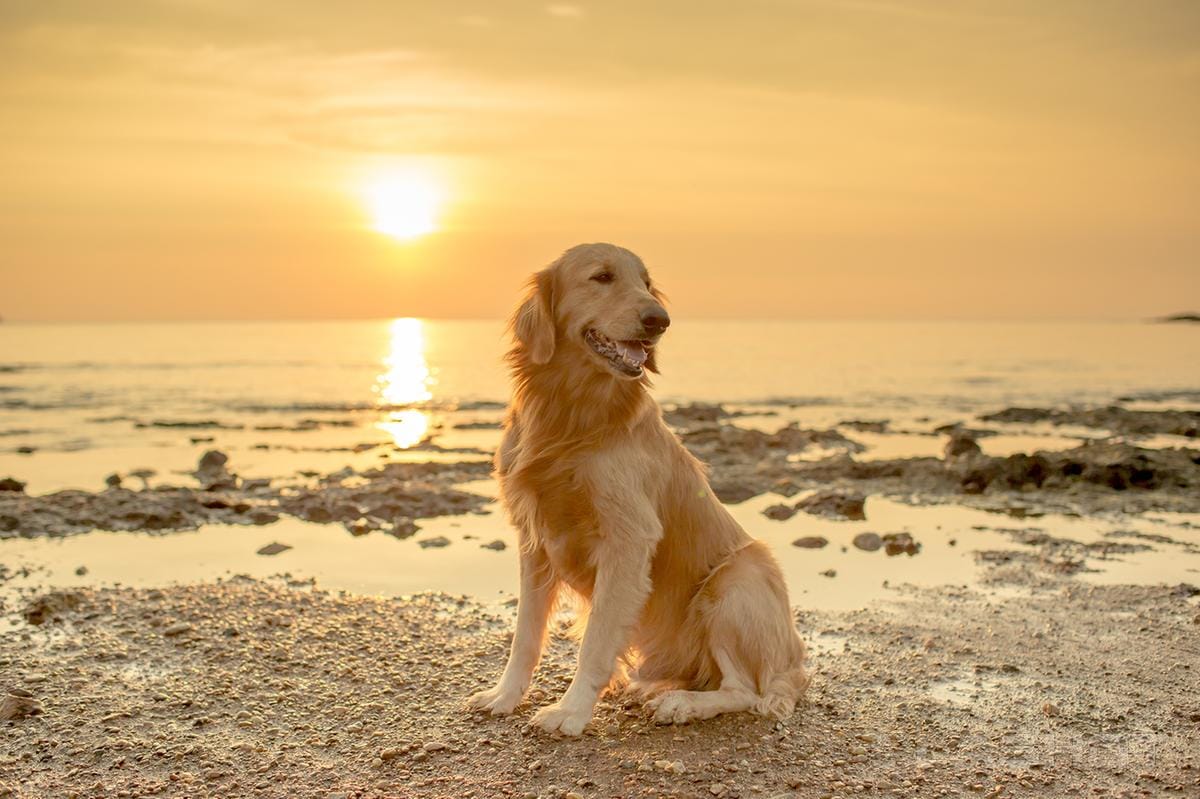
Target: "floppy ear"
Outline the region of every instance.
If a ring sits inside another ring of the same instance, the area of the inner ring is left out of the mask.
[[[555,347],[556,329],[554,314],[554,275],[553,268],[546,268],[535,274],[531,280],[528,296],[519,307],[513,318],[512,327],[515,338],[522,344],[531,362],[538,365],[547,363],[553,355]]]

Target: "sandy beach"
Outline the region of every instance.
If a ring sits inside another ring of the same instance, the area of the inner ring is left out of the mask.
[[[182,583],[143,565],[132,588],[94,580],[84,562],[64,581],[69,553],[41,565],[25,559],[0,571],[6,628],[0,640],[5,692],[0,783],[4,796],[625,797],[698,797],[1190,795],[1200,790],[1200,673],[1195,666],[1200,644],[1200,450],[1191,447],[1200,413],[1179,408],[1134,410],[1132,401],[1099,408],[1009,408],[930,429],[942,455],[871,459],[856,437],[887,435],[892,422],[852,420],[821,430],[779,419],[784,408],[741,409],[698,403],[669,406],[665,416],[690,448],[714,467],[714,491],[736,511],[754,515],[758,529],[823,531],[776,544],[783,555],[811,558],[805,573],[788,575],[808,591],[795,597],[797,625],[810,645],[814,685],[796,715],[782,722],[744,716],[663,729],[618,695],[607,696],[582,740],[555,740],[526,729],[528,716],[566,687],[575,651],[564,612],[530,698],[511,719],[465,714],[462,697],[491,683],[503,666],[516,598],[421,592],[390,598],[327,587],[310,575],[230,575]],[[192,472],[156,482],[117,473],[104,489],[29,494],[11,477],[0,492],[0,551],[56,539],[64,546],[117,530],[110,544],[153,559],[155,540],[240,528],[245,563],[288,557],[287,523],[316,525],[345,541],[392,539],[433,562],[473,551],[500,560],[511,541],[477,534],[502,523],[486,485],[486,459],[455,460],[431,440],[442,462],[396,463],[274,480],[240,477],[235,456],[205,450]],[[1087,429],[1088,436],[1064,449],[987,456],[980,446],[1014,424]],[[860,532],[887,519],[888,508],[935,514],[946,524]],[[944,570],[952,557],[970,563],[970,578],[948,585],[899,567]],[[883,584],[868,587],[853,558],[882,565]],[[819,599],[849,589],[869,598],[837,607]],[[978,514],[992,523],[952,529],[956,512]],[[457,520],[439,536],[422,527]]]

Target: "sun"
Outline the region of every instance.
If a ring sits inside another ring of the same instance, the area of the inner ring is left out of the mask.
[[[364,194],[372,222],[372,228],[378,232],[399,240],[408,240],[434,232],[437,228],[437,216],[441,201],[441,192],[437,183],[429,175],[414,173],[393,173],[379,176],[366,185]]]

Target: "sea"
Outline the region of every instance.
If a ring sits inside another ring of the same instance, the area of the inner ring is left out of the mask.
[[[402,319],[357,321],[74,324],[0,323],[0,477],[13,476],[37,494],[69,489],[103,490],[107,476],[141,473],[148,484],[185,483],[203,452],[219,448],[242,477],[293,478],[297,473],[369,468],[380,460],[486,460],[498,442],[509,381],[501,358],[508,344],[503,320]],[[821,429],[853,421],[889,421],[885,433],[848,432],[868,448],[859,458],[937,455],[944,443],[935,428],[1013,406],[1057,407],[1122,402],[1129,408],[1200,408],[1200,326],[1123,322],[1070,323],[778,321],[680,321],[674,323],[661,344],[653,392],[662,404],[722,403],[751,415],[733,421],[769,431],[790,423]],[[211,578],[226,574],[304,573],[335,587],[385,594],[433,590],[504,596],[515,587],[515,555],[478,548],[475,540],[513,539],[499,511],[486,517],[427,519],[421,527],[457,536],[453,546],[434,552],[385,536],[352,539],[342,528],[287,519],[262,529],[214,528],[172,535],[95,533],[64,540],[0,541],[0,562],[35,564],[41,580],[140,583]],[[877,583],[973,581],[977,567],[961,540],[987,513],[961,507],[922,507],[873,496],[866,523],[831,522],[801,515],[783,524],[761,516],[764,497],[731,508],[752,532],[773,541],[797,592],[827,595],[824,604],[841,607],[879,594]],[[926,541],[915,567],[881,556],[872,562],[842,543],[861,530],[912,529]],[[988,454],[1067,448],[1102,432],[1034,426],[979,440]],[[811,552],[789,546],[800,533],[834,535],[828,548]],[[286,539],[294,548],[271,560],[253,555],[261,539]],[[1153,566],[1112,568],[1110,579],[1158,579]],[[1088,526],[1088,535],[1103,536],[1107,522],[1062,519],[1061,526]],[[1155,527],[1156,518],[1109,520]],[[471,489],[495,494],[490,480]],[[1173,446],[1183,442],[1158,440],[1142,445]],[[1188,576],[1175,567],[1165,579]]]

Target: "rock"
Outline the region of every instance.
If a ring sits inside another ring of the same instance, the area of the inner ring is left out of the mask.
[[[865,432],[878,434],[882,434],[887,432],[889,424],[888,420],[844,420],[838,423],[838,427],[845,427],[860,432]]]
[[[1041,710],[1043,714],[1048,717],[1055,717],[1059,716],[1061,712],[1058,706],[1051,702],[1047,702],[1042,705]]]
[[[419,528],[410,517],[404,516],[399,516],[394,519],[390,528],[387,530],[388,534],[400,539],[407,539],[419,531]]]
[[[389,748],[381,751],[379,755],[379,759],[385,762],[388,762],[401,756],[404,752],[400,749],[394,748]]]
[[[766,508],[762,511],[763,515],[770,519],[781,521],[789,519],[798,512],[795,507],[784,504],[775,504]]]
[[[915,555],[920,549],[920,545],[912,537],[909,533],[902,532],[900,533],[890,533],[883,536],[882,539],[885,549],[886,555],[893,556],[901,554]]]
[[[879,550],[883,544],[882,538],[877,533],[869,532],[864,532],[855,536],[852,543],[857,548],[864,551],[871,552]]]
[[[119,488],[122,483],[122,479],[120,475],[116,473],[108,475],[105,479],[105,484],[110,488]]]
[[[792,542],[793,546],[804,548],[816,549],[825,547],[828,543],[828,539],[821,536],[808,536],[796,539]]]
[[[738,504],[758,495],[759,491],[750,486],[735,482],[722,482],[714,481],[710,486],[714,494],[722,503],[733,504]]]
[[[271,556],[279,554],[293,548],[292,546],[277,542],[273,542],[257,550],[257,555]]]
[[[344,526],[353,536],[360,537],[368,534],[374,530],[374,527],[365,519],[360,518],[351,522],[345,523]]]
[[[59,621],[62,613],[77,608],[80,603],[80,595],[72,592],[52,592],[35,599],[23,609],[22,614],[28,623],[34,625],[41,625],[49,621]]]
[[[833,569],[829,569],[818,573],[822,576],[829,578],[833,578],[837,576],[837,571]]]
[[[786,478],[781,478],[774,483],[771,487],[772,492],[781,496],[790,497],[800,492],[800,487],[790,479]]]
[[[447,546],[451,543],[449,539],[443,536],[437,536],[431,538],[423,539],[417,542],[421,548],[442,548]]]
[[[255,508],[247,515],[253,524],[261,526],[277,522],[280,518],[279,514],[264,508]]]
[[[192,631],[193,627],[190,623],[184,622],[176,622],[162,629],[162,634],[167,637],[176,637]]]
[[[1195,438],[1200,437],[1200,411],[1188,410],[1131,410],[1117,406],[1099,408],[1062,410],[1058,409],[1012,407],[999,412],[981,416],[981,420],[1020,424],[1032,424],[1045,422],[1057,426],[1066,425],[1087,427],[1108,430],[1119,435],[1145,435],[1164,434]]]
[[[87,567],[81,565],[75,569],[75,574],[78,576],[86,576],[89,571]]]
[[[497,539],[490,542],[479,545],[482,548],[498,551],[502,551],[507,548],[507,544],[503,540]]]
[[[201,458],[194,474],[196,478],[205,490],[217,490],[235,487],[237,482],[236,476],[227,469],[228,456],[217,450],[208,450]]]
[[[443,742],[433,741],[425,743],[421,749],[427,753],[435,752],[447,749],[447,744]]]
[[[36,700],[26,696],[19,696],[7,693],[0,701],[0,722],[14,721],[41,714],[42,710],[40,703]]]
[[[25,488],[26,484],[11,477],[0,479],[0,491],[9,492],[23,492]]]
[[[865,497],[861,495],[854,495],[831,491],[820,491],[797,503],[796,508],[810,514],[841,520],[865,520]]]
[[[943,451],[944,457],[947,461],[953,461],[981,454],[982,451],[975,438],[970,434],[961,430],[952,431]]]

